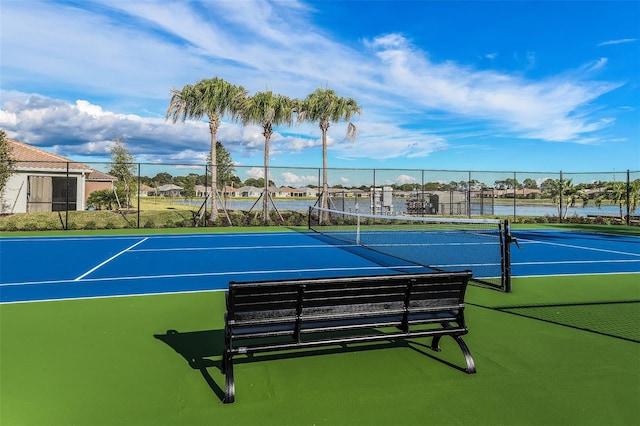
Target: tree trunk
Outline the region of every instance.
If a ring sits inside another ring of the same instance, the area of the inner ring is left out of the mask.
[[[323,185],[321,197],[321,208],[329,208],[328,195],[328,173],[327,150],[327,132],[330,125],[329,121],[320,121],[320,128],[322,132],[322,138],[323,174]]]
[[[209,219],[210,223],[216,221],[218,217],[217,192],[217,171],[216,148],[216,136],[219,125],[220,124],[219,117],[210,117],[209,128],[210,126],[211,140],[210,154],[211,156],[211,210]]]
[[[264,178],[263,203],[263,221],[264,225],[268,225],[269,219],[269,160],[270,138],[272,134],[271,125],[264,127],[265,146],[264,153]]]

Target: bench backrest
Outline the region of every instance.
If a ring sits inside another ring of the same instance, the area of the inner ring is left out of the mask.
[[[405,321],[412,316],[437,312],[449,311],[456,315],[464,308],[464,297],[468,281],[471,277],[471,271],[462,272],[433,273],[295,280],[245,282],[230,282],[227,297],[227,321],[236,327],[265,325],[299,321],[337,321],[358,318],[372,318],[377,316],[404,315]]]

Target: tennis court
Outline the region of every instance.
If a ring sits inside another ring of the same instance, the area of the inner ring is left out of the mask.
[[[8,238],[2,239],[2,258],[0,303],[66,299],[224,290],[229,281],[271,280],[293,278],[306,278],[429,271],[423,258],[420,265],[402,259],[431,245],[433,262],[428,265],[446,270],[474,269],[475,276],[494,273],[496,260],[487,259],[486,263],[470,262],[474,253],[486,250],[484,240],[475,244],[454,244],[449,230],[441,233],[418,246],[414,235],[393,232],[379,232],[372,245],[393,245],[392,255],[382,254],[346,243],[329,244],[327,239],[312,232],[216,233],[203,234]],[[640,253],[637,236],[549,230],[520,230],[514,232],[520,248],[512,248],[512,272],[514,276],[529,276],[628,273],[640,273]]]
[[[362,345],[337,349],[321,356],[277,355],[263,362],[245,362],[238,367],[237,380],[241,393],[235,405],[225,407],[220,401],[222,377],[219,367],[223,341],[224,291],[230,281],[392,274],[427,271],[427,267],[345,243],[329,243],[314,233],[275,228],[275,232],[249,232],[108,236],[10,237],[0,238],[0,309],[1,345],[0,424],[427,424],[633,424],[640,414],[636,399],[640,396],[640,284],[640,236],[547,229],[515,229],[520,248],[512,247],[513,293],[508,294],[474,286],[467,293],[469,331],[467,342],[478,364],[478,375],[468,376],[446,364],[458,362],[446,341],[436,357],[418,345],[393,344],[381,350],[368,350]],[[438,261],[438,268],[467,269],[470,265],[464,255]]]

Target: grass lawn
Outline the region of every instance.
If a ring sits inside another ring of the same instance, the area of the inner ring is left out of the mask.
[[[319,352],[256,356],[260,361],[242,362],[241,357],[236,367],[236,404],[223,405],[219,396],[225,381],[218,368],[223,345],[224,292],[216,292],[0,305],[0,424],[5,425],[360,425],[464,425],[633,425],[640,419],[640,344],[636,337],[640,314],[638,275],[603,275],[597,276],[514,279],[512,295],[471,286],[467,294],[467,316],[470,332],[466,339],[479,371],[471,376],[438,360],[463,366],[462,354],[452,338],[441,340],[442,352],[433,354],[420,339],[411,344],[363,345]],[[557,305],[557,321],[538,317],[532,305]],[[561,315],[563,310],[585,305],[591,308],[574,315]],[[628,302],[625,309],[616,309],[613,303],[597,304],[593,302]],[[601,321],[583,321],[599,314],[608,309]],[[601,329],[586,332],[593,322]]]

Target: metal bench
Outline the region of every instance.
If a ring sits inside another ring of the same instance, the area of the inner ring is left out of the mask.
[[[476,373],[475,364],[467,346],[461,337],[468,332],[464,317],[464,296],[468,282],[472,275],[470,271],[462,272],[412,274],[296,280],[241,282],[230,282],[226,300],[227,310],[225,317],[225,347],[221,372],[225,375],[225,393],[223,402],[232,403],[235,399],[235,390],[233,365],[235,356],[262,352],[291,350],[332,345],[433,336],[430,348],[439,352],[439,339],[445,335],[453,337],[462,350],[466,363],[466,373]]]

